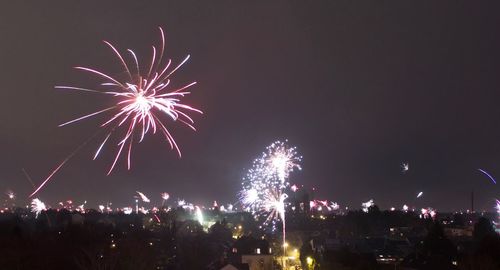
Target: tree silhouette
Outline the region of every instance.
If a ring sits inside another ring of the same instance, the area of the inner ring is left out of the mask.
[[[456,248],[452,242],[445,236],[444,231],[441,225],[437,220],[431,226],[427,236],[425,238],[422,246],[420,251],[421,255],[419,259],[422,269],[453,269],[454,267],[452,261],[456,260],[457,252]]]
[[[491,235],[495,235],[495,230],[494,232],[493,226],[490,220],[484,217],[480,217],[474,226],[473,236],[476,241],[479,241],[486,236]]]

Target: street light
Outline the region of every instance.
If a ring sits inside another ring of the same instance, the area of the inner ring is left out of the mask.
[[[308,269],[313,269],[314,259],[308,256],[306,259],[306,261]]]

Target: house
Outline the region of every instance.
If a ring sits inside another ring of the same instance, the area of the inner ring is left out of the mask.
[[[452,238],[468,237],[472,237],[473,233],[473,226],[465,227],[454,226],[444,227],[444,232],[447,237]]]
[[[241,260],[243,264],[247,264],[249,266],[249,270],[273,270],[273,257],[272,255],[264,254],[252,254],[250,255],[242,255]]]

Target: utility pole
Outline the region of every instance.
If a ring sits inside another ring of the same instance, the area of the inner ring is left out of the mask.
[[[474,192],[472,189],[471,194],[471,213],[474,213]]]

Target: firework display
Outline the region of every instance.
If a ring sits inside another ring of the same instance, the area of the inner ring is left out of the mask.
[[[176,270],[203,269],[294,270],[351,269],[500,269],[500,194],[496,176],[500,175],[499,106],[500,72],[497,5],[442,5],[366,4],[359,1],[339,4],[279,3],[203,1],[107,2],[96,4],[89,1],[3,1],[0,51],[2,62],[2,164],[0,176],[0,269],[136,269]]]
[[[125,76],[121,77],[113,77],[96,69],[77,66],[75,69],[87,72],[101,79],[100,86],[94,89],[70,86],[55,86],[59,89],[106,95],[114,100],[114,104],[109,107],[93,112],[61,124],[60,127],[102,114],[111,114],[99,127],[106,133],[93,158],[96,159],[107,144],[109,144],[116,133],[117,148],[115,157],[108,171],[108,176],[112,172],[125,149],[127,168],[131,169],[131,156],[133,144],[142,142],[147,135],[160,132],[168,143],[171,149],[175,149],[180,157],[181,152],[169,128],[170,124],[165,123],[169,120],[173,123],[179,122],[194,130],[194,120],[189,116],[189,112],[203,113],[202,111],[181,102],[184,97],[191,93],[187,90],[197,82],[190,83],[178,88],[171,88],[171,76],[189,59],[189,55],[175,67],[171,68],[172,63],[171,59],[164,60],[165,46],[165,36],[162,28],[159,28],[161,36],[161,44],[158,49],[152,45],[152,56],[146,68],[141,69],[138,57],[132,50],[127,49],[133,64],[129,65],[125,58],[110,42],[104,41],[111,49],[123,67]],[[30,196],[35,195],[72,156],[78,151],[79,147],[54,169]]]
[[[286,141],[276,141],[267,147],[265,152],[258,158],[253,161],[252,166],[248,171],[242,182],[242,189],[239,194],[240,202],[244,210],[254,213],[255,215],[268,214],[265,224],[272,222],[276,218],[280,218],[280,209],[282,208],[280,202],[284,203],[284,197],[286,197],[285,190],[289,184],[287,181],[290,173],[297,169],[301,169],[300,164],[302,157],[297,154],[296,147],[289,147]]]
[[[41,212],[46,210],[47,209],[45,203],[40,200],[41,199],[35,198],[34,198],[31,203],[31,211],[35,214],[37,218]]]
[[[288,196],[285,191],[289,184],[287,181],[290,174],[296,169],[301,170],[300,162],[303,158],[297,154],[296,147],[291,147],[287,145],[287,141],[276,141],[267,147],[260,157],[255,160],[243,180],[243,188],[240,194],[240,201],[244,209],[251,212],[257,217],[264,217],[263,225],[267,226],[270,225],[273,231],[276,230],[276,222],[281,219],[283,243],[283,254],[286,254],[286,208],[285,201]],[[284,269],[286,263],[284,259],[283,264]]]

